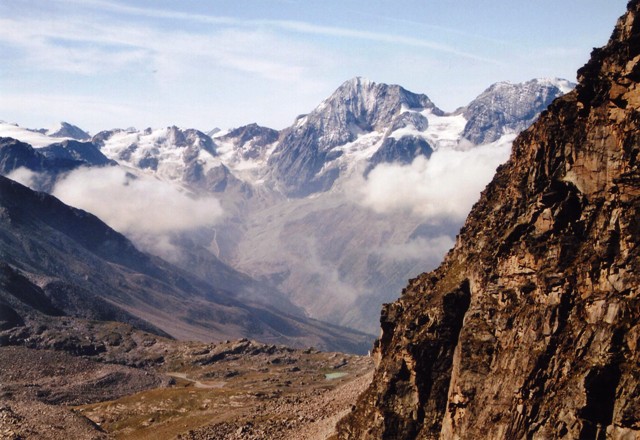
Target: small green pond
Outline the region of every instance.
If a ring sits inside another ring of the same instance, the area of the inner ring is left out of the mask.
[[[349,373],[339,372],[335,372],[337,373],[329,373],[325,374],[325,378],[328,380],[331,380],[340,378],[345,376]]]

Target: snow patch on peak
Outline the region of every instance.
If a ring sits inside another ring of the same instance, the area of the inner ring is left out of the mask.
[[[433,113],[428,110],[422,113],[429,120],[429,125],[424,133],[424,137],[434,149],[436,151],[443,148],[450,148],[454,149],[458,147],[464,129],[467,122],[467,120],[463,114],[446,115],[442,116]]]
[[[176,126],[156,129],[147,129],[142,132],[129,130],[116,130],[109,132],[102,132],[95,137],[102,145],[101,151],[108,157],[123,165],[145,170],[162,178],[173,181],[181,181],[188,167],[195,164],[201,166],[205,171],[221,165],[221,161],[216,155],[215,146],[211,138],[201,132],[191,129],[183,130]]]

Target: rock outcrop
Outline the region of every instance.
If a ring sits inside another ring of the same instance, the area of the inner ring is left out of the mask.
[[[578,72],[579,82],[576,90],[556,100],[534,125],[516,139],[509,162],[500,167],[469,216],[453,248],[438,269],[410,281],[401,298],[383,309],[381,320],[382,333],[375,349],[377,368],[371,387],[360,397],[354,411],[340,423],[338,439],[544,439],[555,438],[604,439],[640,439],[640,169],[640,1],[634,0],[618,23],[608,45],[593,52],[591,60]]]

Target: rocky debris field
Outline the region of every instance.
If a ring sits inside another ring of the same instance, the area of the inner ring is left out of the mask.
[[[22,347],[0,347],[0,383],[2,383],[2,396],[6,398],[11,397],[27,400],[38,400],[44,403],[53,404],[76,405],[102,400],[113,399],[153,387],[166,386],[169,381],[161,375],[148,371],[120,365],[101,363],[85,358],[73,356],[66,353],[47,350],[35,350]]]
[[[27,319],[24,326],[0,333],[0,439],[118,438],[123,439],[171,438],[194,439],[215,439],[326,438],[330,436],[338,419],[350,410],[358,395],[369,382],[373,364],[369,357],[321,352],[313,348],[298,350],[282,346],[260,344],[246,339],[209,344],[176,341],[136,330],[125,324],[89,321],[64,317],[33,321]]]
[[[345,380],[333,389],[325,387],[265,400],[258,405],[250,408],[247,413],[228,421],[208,425],[177,437],[186,440],[225,439],[236,440],[282,439],[289,440],[324,440],[334,434],[334,427],[338,420],[349,412],[358,395],[365,389],[371,379],[371,373],[353,379]]]
[[[0,439],[7,440],[25,440],[29,439],[54,440],[66,439],[89,440],[100,440],[110,438],[107,434],[101,431],[90,421],[80,415],[76,414],[64,407],[44,404],[33,400],[28,401],[2,398],[0,402]]]
[[[218,344],[194,344],[181,348],[180,355],[173,354],[160,370],[173,379],[170,386],[152,389],[116,400],[77,407],[77,411],[119,438],[183,438],[187,439],[282,438],[285,432],[293,432],[330,418],[350,408],[363,386],[360,379],[372,370],[372,363],[369,358],[337,353],[323,353],[314,349],[296,350],[281,346],[259,344],[246,339]]]

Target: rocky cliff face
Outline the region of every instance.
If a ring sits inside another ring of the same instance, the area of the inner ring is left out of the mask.
[[[502,166],[473,209],[452,250],[438,269],[411,281],[400,299],[384,308],[381,316],[382,333],[375,350],[377,369],[372,385],[360,398],[354,411],[340,424],[339,439],[457,439],[640,438],[640,246],[640,163],[640,1],[631,1],[606,47],[595,51],[587,65],[580,70],[577,90],[555,101],[539,120],[516,140],[510,162]]]

